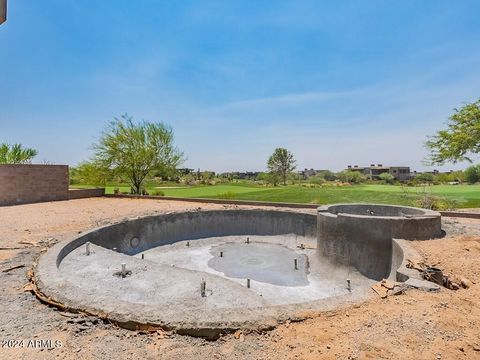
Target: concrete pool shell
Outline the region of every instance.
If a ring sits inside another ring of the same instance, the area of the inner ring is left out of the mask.
[[[35,281],[40,292],[69,310],[82,311],[110,319],[127,328],[147,328],[158,327],[192,335],[214,337],[220,333],[237,329],[269,329],[288,319],[302,319],[312,312],[331,309],[343,304],[364,300],[371,296],[370,285],[383,278],[405,281],[412,275],[405,267],[405,244],[394,240],[392,221],[408,220],[418,228],[418,221],[424,220],[431,223],[430,234],[424,233],[412,238],[431,238],[440,236],[440,217],[438,213],[402,207],[404,213],[392,212],[394,207],[371,205],[368,210],[376,212],[365,215],[354,214],[366,210],[360,205],[351,204],[334,207],[321,207],[317,214],[276,210],[224,210],[175,213],[138,218],[89,231],[72,240],[57,244],[41,257],[35,272]],[[113,275],[121,269],[122,262],[131,274],[124,278]],[[205,297],[201,296],[201,285],[204,281],[206,285]],[[90,243],[91,255],[86,254],[86,242]],[[378,216],[383,212],[390,216]],[[348,289],[347,278],[351,285]]]

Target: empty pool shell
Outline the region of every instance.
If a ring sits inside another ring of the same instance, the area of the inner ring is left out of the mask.
[[[305,311],[330,309],[339,305],[368,298],[368,287],[362,290],[352,282],[352,292],[343,295],[301,303],[276,306],[231,307],[219,308],[214,302],[210,308],[207,302],[222,301],[228,303],[253,298],[253,291],[245,287],[206,273],[178,268],[152,265],[149,261],[128,257],[155,247],[186,241],[225,236],[264,236],[292,234],[302,236],[302,242],[317,244],[316,254],[322,262],[332,262],[332,273],[344,265],[352,266],[373,281],[385,277],[405,281],[411,275],[405,275],[404,246],[394,241],[392,237],[415,238],[428,238],[440,235],[440,215],[434,212],[411,208],[352,204],[319,208],[318,214],[273,210],[224,210],[175,213],[151,216],[129,220],[89,231],[74,239],[57,244],[42,255],[35,272],[35,281],[40,292],[69,309],[80,310],[94,314],[102,314],[126,327],[135,328],[157,326],[199,336],[215,336],[224,331],[239,329],[265,329],[291,318],[301,319]],[[98,248],[94,256],[88,256],[88,262],[110,253],[118,261],[129,262],[128,268],[134,272],[131,277],[120,279],[110,275],[102,281],[133,281],[141,277],[148,261],[149,276],[165,276],[181,280],[178,286],[192,288],[196,295],[193,300],[204,299],[207,303],[189,303],[180,301],[174,304],[175,312],[159,303],[146,305],[141,301],[134,300],[138,293],[134,294],[132,301],[119,300],[112,297],[97,297],[94,292],[87,292],[71,281],[71,277],[63,272],[61,263],[71,253],[81,246],[84,255],[83,245],[87,242],[105,249]],[[204,278],[211,288],[218,284],[225,290],[203,298],[198,295],[198,285]],[[295,271],[292,263],[288,263],[288,267]],[[341,287],[345,288],[346,276]],[[424,225],[431,231],[425,232]],[[263,302],[255,297],[258,304]]]

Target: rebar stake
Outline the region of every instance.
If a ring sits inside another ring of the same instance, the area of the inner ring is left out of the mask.
[[[202,279],[200,287],[201,297],[206,297],[206,281],[203,279]]]
[[[190,246],[190,242],[188,241],[187,240],[186,246],[189,247]]]
[[[351,291],[351,282],[349,278],[346,279],[347,283],[347,289],[350,293]]]
[[[144,254],[142,254],[141,257],[142,261],[145,257]]]
[[[223,251],[220,251],[220,257],[223,257]]]
[[[247,288],[250,288],[250,279],[247,278]]]
[[[298,270],[298,265],[297,258],[295,258],[294,261],[294,269],[297,270]]]
[[[127,273],[126,269],[126,265],[127,264],[123,263],[121,265],[121,275],[124,279],[125,278]]]
[[[86,254],[88,257],[91,253],[90,244],[90,242],[86,242]]]
[[[249,244],[250,242],[249,237],[247,237],[246,244]]]

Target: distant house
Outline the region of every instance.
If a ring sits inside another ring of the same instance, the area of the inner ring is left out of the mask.
[[[245,172],[238,172],[238,178],[244,180],[252,180],[256,179],[256,178],[259,174],[259,172],[256,172],[249,171]]]
[[[186,168],[178,168],[177,171],[180,176],[182,176],[186,175],[191,174],[195,171],[194,169]]]
[[[404,166],[384,166],[381,164],[372,164],[369,166],[364,167],[360,167],[357,165],[348,165],[347,170],[360,172],[368,178],[374,180],[379,179],[379,175],[383,173],[388,173],[392,175],[396,180],[403,181],[411,180],[410,167]]]
[[[256,172],[248,171],[246,172],[230,172],[222,173],[221,176],[224,177],[233,179],[250,180],[255,180],[260,173],[261,172]]]

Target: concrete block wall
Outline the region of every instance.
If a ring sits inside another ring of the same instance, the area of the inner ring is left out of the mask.
[[[69,199],[69,171],[67,165],[13,164],[0,165],[0,206],[39,202],[63,200]]]
[[[96,197],[100,197],[104,196],[105,192],[105,188],[93,188],[89,189],[70,189],[69,192],[69,199],[78,199]]]

